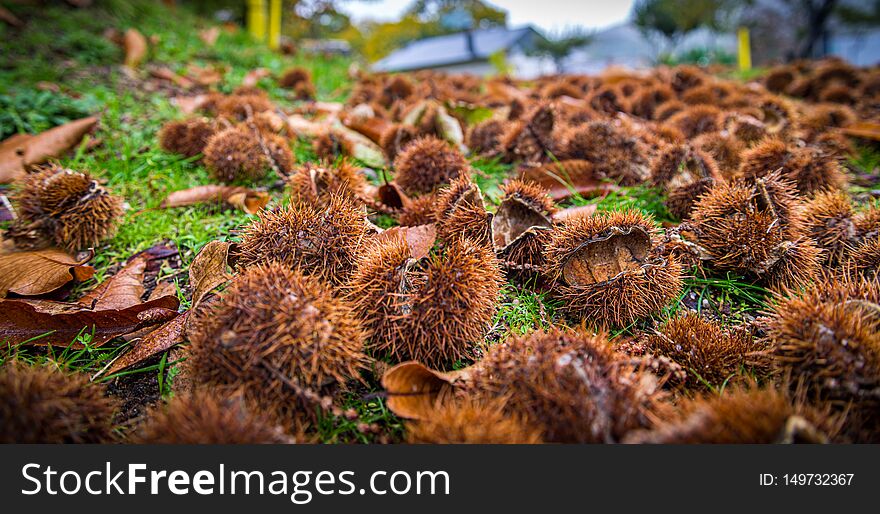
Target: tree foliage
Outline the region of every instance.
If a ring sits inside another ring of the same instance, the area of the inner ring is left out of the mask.
[[[531,55],[547,57],[553,60],[558,73],[564,72],[564,60],[574,49],[584,46],[590,43],[594,35],[581,29],[570,29],[556,34],[549,34],[544,38],[536,38],[533,44],[533,48],[530,52]]]
[[[505,27],[507,22],[507,13],[481,0],[415,0],[398,21],[366,23],[357,29],[347,31],[345,34],[356,48],[370,61],[380,59],[395,49],[411,41],[427,37],[442,35],[459,31],[460,28],[447,26],[444,22],[445,18],[454,11],[462,10],[469,15],[475,28],[484,28],[494,26]]]
[[[674,46],[687,34],[701,27],[717,30],[721,28],[722,12],[726,2],[722,0],[638,0],[633,9],[633,18],[636,25],[643,32],[649,34],[653,33],[661,35]]]

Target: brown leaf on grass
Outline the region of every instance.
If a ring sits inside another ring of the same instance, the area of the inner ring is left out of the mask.
[[[876,141],[880,141],[880,123],[874,122],[858,122],[841,129],[843,133],[849,136],[864,139]]]
[[[78,348],[82,347],[80,343],[71,344],[80,333],[92,334],[91,345],[97,347],[116,337],[130,333],[147,326],[163,323],[177,316],[178,301],[176,297],[168,296],[120,310],[113,309],[96,311],[85,309],[69,312],[54,313],[46,312],[27,302],[16,300],[3,300],[0,304],[0,339],[9,344],[26,344],[42,346],[51,345]]]
[[[79,299],[77,303],[93,310],[115,309],[120,310],[139,304],[144,293],[143,279],[148,259],[147,255],[142,252],[133,257],[125,266],[114,275],[103,282]]]
[[[215,26],[199,31],[199,37],[206,45],[210,46],[214,46],[220,34],[220,28],[216,26]]]
[[[533,181],[546,190],[553,200],[558,201],[577,195],[588,197],[605,195],[620,188],[616,184],[602,181],[594,176],[592,164],[588,161],[576,160],[564,160],[537,167],[531,167],[523,169],[520,174],[520,178],[527,181]]]
[[[223,202],[249,214],[253,214],[264,208],[268,204],[270,197],[268,193],[254,190],[244,187],[217,185],[206,185],[173,192],[160,204],[160,208],[168,208],[192,205],[200,203],[213,202]]]
[[[125,53],[125,58],[124,63],[126,67],[134,69],[140,65],[146,57],[148,47],[148,43],[145,37],[137,29],[131,28],[125,32],[123,39],[123,46]]]
[[[21,19],[20,19],[7,9],[1,6],[0,7],[0,20],[1,20],[11,26],[20,27],[24,24]]]
[[[456,382],[467,380],[472,368],[467,368],[454,372],[446,373],[433,370],[415,361],[409,361],[397,365],[387,370],[382,376],[381,383],[386,392],[388,408],[397,415],[404,418],[420,420],[429,418],[438,401],[451,394]]]
[[[28,141],[34,137],[32,134],[16,134],[0,142],[0,183],[7,183],[16,181],[24,177],[26,173],[26,166],[24,162],[25,146]]]
[[[95,269],[85,264],[91,256],[80,262],[59,248],[50,248],[33,251],[15,251],[11,241],[4,241],[0,248],[0,299],[11,293],[23,296],[37,296],[55,291],[72,281],[83,281],[94,276]]]
[[[229,263],[229,251],[232,245],[230,242],[212,241],[205,245],[192,262],[189,271],[189,281],[193,290],[192,297],[192,309],[196,308],[207,293],[226,282],[231,278],[227,270]]]
[[[384,231],[375,238],[381,240],[398,237],[402,237],[407,242],[412,258],[417,259],[421,259],[428,256],[436,241],[437,233],[435,225],[433,223],[411,227],[396,226]]]
[[[163,352],[184,341],[184,331],[189,310],[177,316],[143,337],[140,341],[134,343],[131,349],[115,360],[106,373],[110,375],[136,365],[159,353]]]
[[[375,143],[380,143],[383,134],[391,126],[391,122],[385,119],[377,117],[353,116],[349,116],[344,119],[343,123],[349,128],[365,136]]]
[[[52,158],[61,157],[80,142],[86,133],[92,129],[98,121],[98,117],[94,116],[80,119],[58,126],[36,135],[15,135],[0,143],[0,183],[12,182],[21,178],[25,175],[27,167],[43,163]]]
[[[168,81],[182,88],[189,89],[195,86],[195,82],[189,78],[179,75],[169,68],[162,65],[161,67],[151,68],[149,72],[151,76],[163,80]]]
[[[257,85],[260,79],[264,78],[270,75],[270,71],[266,68],[256,68],[248,72],[244,77],[241,83],[241,86],[252,87]]]
[[[562,209],[553,214],[553,221],[560,221],[571,218],[590,216],[596,212],[597,208],[597,204],[586,204],[588,205],[577,206],[573,206]]]
[[[216,67],[202,67],[195,64],[191,64],[187,66],[187,76],[196,83],[202,86],[210,86],[218,83],[223,80],[225,73],[224,69]]]
[[[183,113],[190,114],[201,108],[208,100],[208,95],[202,94],[192,96],[178,96],[171,99],[172,103],[176,105]]]

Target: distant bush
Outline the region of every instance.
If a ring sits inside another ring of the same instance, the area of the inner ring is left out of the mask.
[[[665,54],[660,56],[659,61],[660,63],[672,66],[682,64],[691,64],[701,66],[707,66],[711,64],[734,65],[737,61],[737,55],[718,48],[694,48],[685,52],[676,54]]]

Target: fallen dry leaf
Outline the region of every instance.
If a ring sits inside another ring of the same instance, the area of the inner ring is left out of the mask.
[[[148,43],[145,37],[137,29],[131,28],[125,32],[123,39],[123,46],[125,53],[125,58],[124,63],[127,68],[137,68],[143,61],[146,57],[148,47]]]
[[[23,296],[37,296],[55,291],[72,281],[83,281],[94,276],[95,269],[85,264],[92,256],[80,262],[59,248],[51,248],[33,251],[15,251],[11,241],[4,241],[0,248],[0,299],[11,293]]]
[[[24,177],[26,173],[26,166],[24,162],[25,146],[34,136],[30,134],[16,134],[0,142],[0,183],[7,183],[16,181]]]
[[[121,310],[141,303],[144,292],[143,280],[148,258],[146,254],[142,252],[135,256],[119,271],[82,297],[76,302],[87,308],[94,310],[116,309]]]
[[[250,214],[254,214],[265,207],[271,198],[267,192],[256,191],[245,187],[218,185],[205,185],[171,193],[160,205],[161,208],[171,208],[209,202],[222,202]]]
[[[222,81],[225,74],[225,69],[214,67],[202,67],[195,64],[190,64],[187,68],[187,76],[201,86],[210,86],[218,83]]]
[[[270,71],[265,68],[255,68],[247,73],[244,77],[241,83],[242,86],[251,87],[258,85],[259,80],[270,75]]]
[[[586,204],[588,205],[577,206],[573,206],[562,209],[553,214],[553,220],[556,221],[577,217],[581,217],[590,216],[596,212],[597,208],[597,204]]]
[[[380,143],[382,136],[388,129],[391,125],[391,122],[385,119],[377,117],[349,116],[344,119],[344,124],[349,128],[365,136],[375,143]]]
[[[192,309],[196,308],[207,293],[226,282],[231,278],[227,270],[229,263],[229,253],[232,242],[211,241],[205,245],[192,262],[189,271],[189,281],[193,290],[192,299]]]
[[[95,311],[84,309],[76,311],[56,313],[46,312],[28,302],[16,300],[3,300],[0,304],[0,339],[8,344],[53,345],[66,347],[81,348],[81,344],[72,342],[80,334],[92,334],[90,346],[97,347],[116,337],[130,333],[147,326],[163,323],[177,316],[178,301],[176,297],[168,296],[120,310],[103,310]]]
[[[387,370],[382,376],[381,383],[387,394],[387,407],[398,416],[409,419],[427,419],[436,406],[438,400],[451,393],[456,383],[467,379],[473,368],[465,368],[456,372],[446,373],[433,370],[415,361],[409,361],[397,365]]]
[[[179,75],[169,68],[164,66],[151,68],[149,72],[151,76],[163,80],[169,81],[182,88],[189,89],[195,86],[195,82],[189,78]]]
[[[854,137],[876,141],[880,141],[880,123],[874,122],[858,122],[841,129],[843,133],[849,136]]]
[[[148,334],[139,341],[133,344],[132,348],[115,360],[105,374],[113,374],[138,364],[161,352],[165,351],[184,341],[184,331],[189,310],[179,315]]]
[[[386,230],[375,237],[380,240],[396,237],[403,237],[407,243],[412,258],[418,260],[429,256],[431,250],[436,242],[437,234],[435,225],[433,223],[411,227],[396,226]]]
[[[9,10],[1,6],[0,7],[0,20],[1,20],[11,26],[18,27],[23,26],[23,22]]]
[[[92,116],[80,119],[58,126],[36,135],[21,134],[13,136],[0,143],[0,183],[12,182],[21,178],[25,175],[27,167],[43,163],[52,158],[60,157],[80,142],[86,133],[90,131],[97,124],[99,117]]]
[[[203,94],[192,96],[179,96],[171,98],[171,102],[177,106],[184,114],[190,114],[201,108],[208,100],[208,95]]]
[[[220,34],[220,28],[216,26],[215,26],[199,31],[199,37],[205,44],[209,46],[213,46],[216,42]]]
[[[564,160],[537,167],[533,167],[522,169],[520,178],[535,182],[540,186],[548,191],[549,196],[557,202],[577,194],[586,197],[605,195],[620,188],[615,184],[603,181],[594,177],[592,164],[587,161],[575,160]]]

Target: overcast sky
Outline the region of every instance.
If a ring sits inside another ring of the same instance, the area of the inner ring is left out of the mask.
[[[509,12],[508,20],[511,26],[531,24],[548,31],[560,30],[567,27],[578,26],[589,28],[601,28],[627,20],[633,0],[489,0],[491,4]],[[371,2],[361,2],[354,0],[349,0],[342,4],[342,9],[350,14],[358,21],[366,19],[387,20],[397,19],[413,0],[375,0]]]

